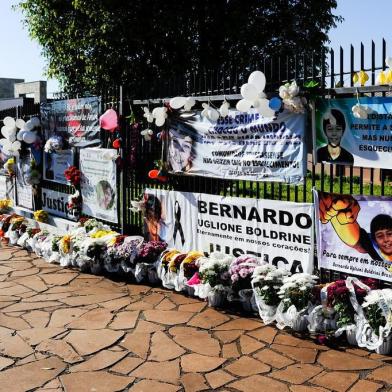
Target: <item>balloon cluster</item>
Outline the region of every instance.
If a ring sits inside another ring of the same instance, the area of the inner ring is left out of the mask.
[[[354,72],[353,79],[354,84],[358,83],[361,85],[359,86],[364,86],[369,79],[369,77],[367,73],[365,71],[361,70],[359,72],[355,73]]]
[[[1,133],[4,138],[0,139],[0,145],[4,154],[8,156],[19,156],[19,151],[22,146],[21,142],[25,142],[26,144],[30,144],[34,143],[37,139],[37,134],[33,131],[35,128],[40,126],[40,120],[36,117],[32,118],[26,122],[22,119],[18,119],[16,120],[11,117],[5,117],[3,121],[4,125],[1,129]]]
[[[190,111],[195,104],[196,104],[196,100],[192,97],[173,97],[169,102],[170,107],[176,110],[183,108],[184,108],[185,111]]]
[[[376,80],[376,84],[379,85],[392,85],[392,57],[388,57],[385,59],[385,63],[388,68],[389,68],[388,71],[381,71],[378,75]]]
[[[243,98],[239,101],[238,101],[236,106],[237,110],[243,112],[247,112],[252,107],[256,109],[258,113],[265,117],[275,117],[275,110],[270,108],[270,103],[265,94],[264,91],[266,83],[266,79],[264,73],[260,71],[255,71],[250,74],[248,79],[248,83],[243,84],[240,91]]]
[[[144,111],[144,115],[143,115],[147,120],[148,123],[153,123],[155,120],[155,125],[159,127],[164,125],[165,122],[168,115],[167,114],[167,108],[164,106],[160,107],[155,107],[151,113],[148,107],[144,107],[143,109]]]

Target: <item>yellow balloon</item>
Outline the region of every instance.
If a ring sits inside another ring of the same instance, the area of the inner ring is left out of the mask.
[[[367,81],[368,81],[369,77],[365,71],[361,70],[358,75],[358,80],[361,86],[364,86]]]
[[[356,84],[357,83],[359,78],[357,73],[356,72],[353,76],[353,83]]]
[[[385,84],[392,84],[392,71],[390,68],[386,74],[386,79]]]
[[[381,85],[383,85],[388,84],[387,80],[387,76],[384,71],[381,71],[378,75],[377,77],[376,84]]]

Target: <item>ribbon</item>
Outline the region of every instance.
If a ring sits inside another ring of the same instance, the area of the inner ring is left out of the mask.
[[[175,218],[175,224],[174,228],[173,237],[174,243],[176,240],[178,231],[181,239],[182,246],[183,245],[185,244],[185,239],[181,223],[181,209],[179,204],[177,200],[175,203],[175,210],[174,214]]]

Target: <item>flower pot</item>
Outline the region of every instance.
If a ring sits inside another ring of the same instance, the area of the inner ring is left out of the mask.
[[[262,319],[264,324],[268,324],[272,323],[275,319],[276,309],[277,311],[277,306],[273,306],[265,304],[263,300],[259,298],[257,301],[258,311],[259,314],[261,319]]]
[[[253,290],[251,289],[243,289],[245,290],[240,290],[238,293],[240,300],[241,305],[244,311],[248,312],[252,312],[253,311],[252,302],[253,294]]]
[[[190,286],[186,285],[186,292],[188,296],[193,297],[195,296],[195,288],[192,286]]]
[[[392,336],[391,334],[384,338],[384,339],[382,344],[376,349],[376,353],[380,354],[381,355],[389,355],[392,351]]]
[[[154,285],[159,283],[160,281],[159,277],[158,276],[157,272],[155,268],[149,268],[148,271],[148,280],[150,284]]]
[[[211,291],[213,292],[209,292],[207,297],[208,301],[208,305],[211,307],[221,307],[224,305],[226,298],[226,294],[225,292],[217,291]]]
[[[299,315],[294,321],[293,319],[292,329],[297,332],[301,332],[307,330],[308,320],[307,315]]]
[[[354,346],[358,346],[358,342],[356,337],[356,333],[357,331],[356,327],[354,327],[346,330],[346,335],[347,341],[350,345]]]

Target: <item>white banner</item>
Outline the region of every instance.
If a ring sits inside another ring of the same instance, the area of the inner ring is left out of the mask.
[[[31,163],[31,159],[30,155],[17,158],[16,181],[16,191],[17,205],[24,207],[31,210],[33,209],[33,197],[32,186],[27,183],[26,179],[31,169],[30,170]]]
[[[63,172],[70,166],[74,165],[74,154],[72,150],[65,150],[61,151],[52,153],[44,153],[43,174],[43,178],[46,180],[64,184],[68,184]]]
[[[313,272],[313,205],[309,203],[301,203],[218,196],[197,193],[179,192],[154,189],[147,189],[145,197],[145,208],[144,228],[147,240],[164,240],[171,246],[185,251],[194,250],[199,250],[207,252],[219,251],[236,256],[246,253],[255,255],[270,263],[286,268],[293,272]]]
[[[205,176],[223,179],[233,179],[273,181],[279,182],[296,183],[300,182],[304,175],[306,167],[304,141],[305,115],[292,113],[285,111],[278,114],[276,119],[268,119],[262,117],[252,108],[247,114],[232,110],[226,118],[220,117],[217,122],[212,122],[201,116],[200,112],[187,118],[171,119],[167,152],[167,160],[170,172],[180,174]]]
[[[78,220],[75,216],[67,207],[68,198],[68,194],[61,192],[47,189],[43,188],[42,191],[42,208],[50,214],[66,218],[72,220]]]
[[[10,199],[14,201],[15,203],[15,188],[13,179],[9,177],[0,175],[0,199]]]
[[[118,223],[117,200],[117,187],[116,164],[114,160],[117,155],[117,151],[112,149],[86,148],[80,150],[80,170],[82,174],[81,183],[81,193],[83,200],[83,207],[82,212],[87,215],[105,220],[114,223]]]

